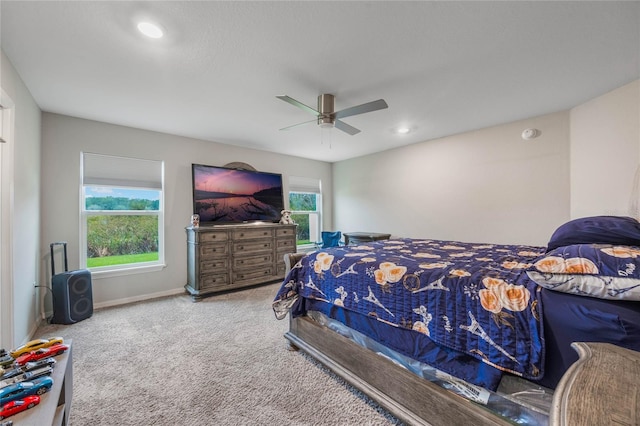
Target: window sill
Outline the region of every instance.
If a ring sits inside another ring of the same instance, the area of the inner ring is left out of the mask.
[[[145,273],[154,272],[160,271],[166,267],[166,264],[156,264],[152,265],[140,266],[125,267],[117,269],[103,270],[94,270],[88,269],[91,273],[92,278],[99,279],[137,274]]]

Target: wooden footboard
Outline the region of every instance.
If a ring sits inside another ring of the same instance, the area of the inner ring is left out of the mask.
[[[407,424],[414,425],[511,425],[507,420],[489,411],[481,405],[474,403],[419,377],[407,370],[306,317],[299,317],[290,320],[290,330],[284,335],[293,346],[303,350]],[[550,426],[583,426],[619,424],[624,425],[640,425],[640,353],[605,343],[573,343],[580,358],[567,372],[556,389],[549,421]]]
[[[640,353],[605,343],[573,343],[572,347],[579,353],[579,360],[570,367],[561,380],[554,394],[550,424],[559,426],[588,425],[640,425],[640,396],[638,387],[640,383]]]
[[[290,320],[290,330],[285,335],[291,344],[306,352],[353,386],[361,391],[404,422],[411,425],[510,425],[511,423],[489,411],[484,407],[459,396],[415,375],[407,370],[323,326],[306,317],[300,317]]]

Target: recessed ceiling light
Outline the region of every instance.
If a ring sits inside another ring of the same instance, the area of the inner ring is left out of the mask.
[[[151,38],[160,38],[163,36],[163,32],[161,28],[157,25],[149,22],[140,22],[137,26],[138,30],[145,35]]]
[[[405,134],[409,133],[411,129],[408,127],[398,127],[396,130],[397,133],[401,134]]]

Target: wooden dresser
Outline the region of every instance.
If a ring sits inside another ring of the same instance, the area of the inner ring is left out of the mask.
[[[198,228],[186,227],[187,240],[188,281],[185,288],[195,300],[210,294],[279,280],[284,278],[285,267],[283,259],[284,253],[296,253],[296,225],[266,224],[241,224],[235,225],[202,226]]]

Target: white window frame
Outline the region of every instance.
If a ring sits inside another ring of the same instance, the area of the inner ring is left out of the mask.
[[[121,157],[89,153],[81,153],[80,212],[80,262],[81,268],[87,268],[87,240],[88,232],[87,225],[89,217],[98,216],[141,216],[146,215],[158,217],[158,260],[156,261],[88,268],[94,277],[107,277],[159,271],[165,267],[164,232],[164,162],[160,161]],[[151,190],[159,192],[159,203],[158,210],[86,210],[85,187],[109,187],[125,189]],[[91,172],[84,169],[86,156],[91,156],[88,158],[98,159],[100,163],[107,163],[111,160],[114,165],[113,169],[98,170],[90,176]],[[136,173],[141,169],[143,174],[150,174],[146,167],[140,167],[137,171],[129,167],[123,171],[117,166],[122,164],[145,165],[151,162],[157,163],[152,169],[159,167],[159,176],[141,176]]]
[[[322,223],[323,209],[323,204],[321,187],[321,183],[320,179],[314,178],[289,176],[289,195],[287,198],[287,202],[289,202],[290,194],[294,193],[305,194],[316,194],[316,211],[305,211],[291,210],[293,215],[305,215],[309,216],[310,236],[311,242],[308,244],[298,245],[297,247],[303,250],[307,248],[315,248],[315,244],[321,240],[321,233],[323,229]],[[317,231],[315,238],[311,235],[312,227],[312,217],[315,216],[317,227]]]

